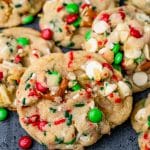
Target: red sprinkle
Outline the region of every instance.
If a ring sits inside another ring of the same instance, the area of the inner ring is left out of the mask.
[[[86,57],[88,60],[92,59],[92,56],[91,55],[87,55]]]
[[[113,98],[114,94],[112,93],[108,95],[110,96],[108,97]]]
[[[81,6],[82,9],[86,9],[84,8],[91,6],[89,4],[85,3],[84,2]]]
[[[74,22],[78,19],[78,15],[76,14],[70,14],[66,16],[66,21],[69,25],[70,24]]]
[[[136,38],[141,38],[142,36],[140,32],[141,31],[139,31],[133,27],[129,26],[130,30],[130,35]]]
[[[43,86],[40,82],[36,82],[35,85],[37,90],[41,92],[42,93],[46,93],[48,90],[48,88]]]
[[[65,119],[61,119],[56,121],[53,123],[56,125],[58,125],[63,123],[67,120]]]
[[[0,71],[0,82],[3,78],[3,72]]]
[[[143,150],[150,150],[150,148],[146,145],[145,144],[145,149]]]
[[[23,47],[19,45],[17,45],[17,51],[19,49],[23,49]]]
[[[121,103],[122,99],[121,101],[121,98],[116,98],[115,101],[115,103]]]
[[[31,148],[32,144],[32,139],[28,136],[23,136],[19,139],[18,143],[19,147],[23,149],[27,149]]]
[[[118,82],[119,80],[119,78],[115,75],[113,75],[112,78],[112,80]]]
[[[72,64],[74,59],[74,54],[72,50],[70,53],[69,51],[69,57],[68,68],[70,68]]]
[[[123,21],[125,19],[126,15],[123,11],[119,11],[119,13]]]
[[[42,96],[35,90],[37,89],[31,89],[29,92],[28,96],[36,96],[34,97],[40,98]]]
[[[38,129],[42,131],[43,131],[45,126],[47,125],[47,121],[42,121],[38,122]]]
[[[57,12],[59,12],[65,7],[61,6],[57,8]]]
[[[29,118],[28,123],[30,124],[34,123],[38,121],[39,121],[40,117],[39,115],[33,115]]]
[[[86,90],[85,92],[87,93],[85,93],[87,98],[91,98],[92,96],[92,92],[87,89]]]
[[[52,40],[53,36],[53,31],[50,29],[43,29],[41,32],[41,37],[46,40]]]
[[[109,20],[110,15],[106,13],[104,13],[100,16],[100,20],[102,20],[106,22],[110,21]]]
[[[18,55],[17,55],[14,60],[15,63],[17,64],[21,62],[22,58],[23,57],[21,57]]]
[[[102,64],[104,68],[107,68],[113,72],[113,69],[111,65],[107,63],[104,63]]]
[[[148,134],[146,132],[143,137],[146,141],[148,138]]]

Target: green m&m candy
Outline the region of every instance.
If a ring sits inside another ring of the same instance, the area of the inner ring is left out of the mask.
[[[17,37],[17,43],[22,46],[26,46],[29,45],[30,42],[28,38],[23,37],[19,37],[18,39]]]
[[[91,34],[92,32],[93,31],[89,30],[85,33],[85,39],[88,40],[91,38]]]
[[[3,121],[7,119],[8,113],[7,109],[3,108],[0,108],[0,121]]]
[[[77,14],[79,11],[79,5],[75,3],[69,3],[71,4],[67,4],[66,9],[67,12],[71,14]]]
[[[120,48],[120,44],[119,43],[115,43],[112,50],[114,53],[115,54],[117,54],[119,52]]]
[[[102,111],[100,110],[96,107],[92,108],[90,111],[89,109],[88,116],[89,121],[93,122],[94,123],[98,123],[102,121],[103,115]]]
[[[28,24],[33,22],[34,21],[34,17],[31,15],[27,15],[29,16],[25,16],[22,20],[22,24]]]
[[[115,55],[114,60],[114,64],[118,64],[117,65],[121,63],[123,58],[123,54],[120,52],[119,52]]]

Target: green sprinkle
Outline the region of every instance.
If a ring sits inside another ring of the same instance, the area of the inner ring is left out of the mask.
[[[31,15],[27,16],[22,19],[22,24],[28,24],[33,22],[34,21],[34,17]]]
[[[126,82],[131,89],[132,89],[132,84],[128,81],[126,79],[125,84]]]
[[[61,28],[57,29],[60,31],[58,32],[62,32],[62,29]]]
[[[28,38],[23,37],[19,37],[18,39],[17,37],[17,43],[22,46],[26,46],[30,44],[30,42]]]
[[[67,124],[69,127],[72,123],[72,114],[70,114],[67,121]]]
[[[55,139],[55,143],[58,144],[62,144],[64,142],[64,138],[58,138],[56,135]]]
[[[77,103],[73,106],[78,107],[82,107],[86,105],[83,103]]]
[[[150,116],[148,116],[147,120],[150,121]]]
[[[85,39],[88,41],[91,37],[92,30],[88,30],[85,34]]]
[[[47,134],[46,131],[43,132],[44,136],[48,135]]]
[[[50,112],[55,113],[56,113],[57,109],[51,107],[49,108]]]
[[[19,8],[23,6],[21,4],[17,4],[16,3],[15,8]]]
[[[75,143],[76,141],[76,137],[74,138],[70,141],[69,142],[65,142],[64,144],[69,145],[71,145]]]
[[[23,98],[22,100],[22,104],[25,105],[26,103],[26,98]]]
[[[32,72],[27,79],[26,82],[30,80],[33,74]]]
[[[69,48],[74,46],[75,45],[74,42],[70,42],[67,46]]]
[[[100,87],[100,90],[103,91],[104,89],[104,87]]]
[[[140,64],[144,59],[144,55],[141,55],[141,56],[135,59],[134,60],[135,63]]]
[[[73,21],[73,25],[76,29],[77,28],[79,27],[81,22],[81,18],[79,17],[74,23]]]
[[[66,110],[64,115],[66,119],[67,118],[69,117],[69,112],[67,111]]]
[[[26,84],[25,89],[26,90],[30,88],[32,86],[29,84],[30,83]]]

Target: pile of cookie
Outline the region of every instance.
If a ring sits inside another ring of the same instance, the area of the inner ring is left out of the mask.
[[[150,87],[150,1],[144,0],[127,0],[125,6],[119,6],[119,2],[114,0],[29,0],[0,0],[0,26],[1,30],[0,37],[0,121],[4,121],[8,114],[7,109],[18,112],[19,117],[19,121],[21,125],[29,135],[41,144],[45,145],[49,149],[67,149],[80,150],[95,143],[105,134],[110,134],[111,130],[124,122],[129,118],[132,111],[132,105],[133,101],[132,94],[138,92],[146,90]],[[136,132],[140,133],[139,140],[139,146],[141,150],[150,150],[150,97],[137,103],[131,117],[132,125]],[[40,32],[30,28],[24,27],[14,27],[16,26],[29,24],[33,22],[37,13],[43,8],[43,12],[39,16],[39,24]],[[19,139],[19,146],[24,149],[29,149],[32,144],[32,140],[29,136],[25,136]],[[64,48],[69,51],[66,53],[61,53]]]

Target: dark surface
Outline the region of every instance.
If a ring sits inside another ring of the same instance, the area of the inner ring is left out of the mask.
[[[88,148],[85,149],[88,150],[138,150],[137,137],[136,133],[134,131],[131,126],[130,121],[129,119],[127,122],[113,130],[112,131],[111,135],[109,135],[103,136],[103,138],[99,140],[96,144]],[[23,130],[19,124],[18,119],[18,115],[14,112],[10,112],[7,120],[3,122],[0,122],[0,150],[19,150],[18,145],[18,140],[21,136],[26,135],[27,135],[25,131]],[[139,100],[146,97],[149,92],[150,94],[150,89],[147,90],[141,93],[134,94],[134,103],[138,100]],[[46,150],[46,148],[38,144],[38,143],[34,141],[33,146],[31,149],[32,150]],[[38,22],[37,24],[38,19],[36,19],[34,23],[27,26],[33,28],[38,29]]]

